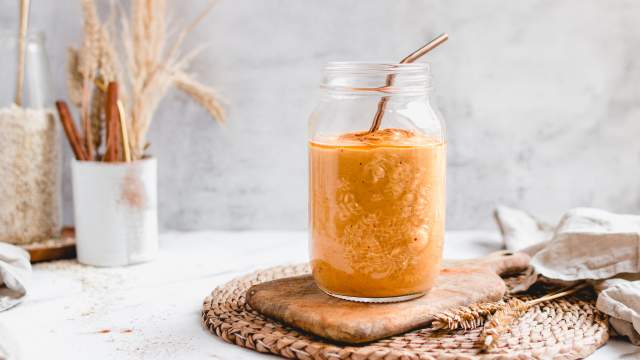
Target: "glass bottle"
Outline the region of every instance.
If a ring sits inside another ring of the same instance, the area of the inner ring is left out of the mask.
[[[18,68],[18,39],[15,31],[0,32],[0,69],[6,84],[0,90],[0,200],[0,241],[18,244],[26,244],[46,240],[58,236],[61,228],[61,158],[60,132],[52,111],[49,66],[44,44],[45,40],[43,33],[31,33],[26,36],[24,86],[20,107],[14,103]]]
[[[427,64],[399,64],[337,62],[326,65],[322,86],[323,94],[309,121],[309,199],[311,268],[316,284],[326,293],[343,299],[366,302],[387,302],[407,300],[423,295],[432,287],[440,270],[444,234],[446,147],[444,123],[431,103],[430,70]],[[381,120],[379,129],[371,129],[373,120],[377,115]]]

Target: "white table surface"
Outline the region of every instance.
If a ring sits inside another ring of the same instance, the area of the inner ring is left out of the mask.
[[[0,325],[16,342],[21,359],[256,359],[269,357],[224,342],[211,334],[200,325],[200,312],[203,299],[215,287],[235,277],[258,269],[281,264],[302,262],[307,260],[307,236],[305,232],[252,232],[212,232],[166,233],[161,236],[161,252],[157,260],[150,263],[123,268],[101,269],[86,267],[73,263],[52,263],[36,266],[28,298],[18,307],[0,314]],[[489,232],[449,232],[445,244],[445,257],[450,258],[465,258],[478,256],[500,249],[497,234]],[[640,350],[622,340],[611,340],[608,344],[592,355],[589,359],[640,359]]]

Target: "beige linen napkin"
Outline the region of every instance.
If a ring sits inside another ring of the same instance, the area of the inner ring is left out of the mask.
[[[5,243],[0,242],[0,312],[10,309],[21,302],[27,292],[28,282],[31,275],[31,267],[29,254],[21,248]],[[16,360],[20,358],[16,343],[7,329],[0,324],[0,360]]]
[[[26,251],[16,246],[9,244],[0,242],[0,312],[8,309],[18,304],[27,293],[27,286],[31,273],[30,257]]]
[[[640,345],[640,216],[615,214],[593,208],[576,208],[567,212],[552,232],[550,226],[539,221],[527,213],[500,205],[494,214],[503,236],[506,249],[524,251],[532,255],[531,263],[538,273],[550,279],[566,281],[585,280],[597,280],[594,285],[599,294],[597,302],[598,309],[611,317],[610,324],[619,334],[627,336],[633,344]]]

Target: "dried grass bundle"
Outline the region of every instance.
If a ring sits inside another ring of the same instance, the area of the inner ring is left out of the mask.
[[[122,130],[128,133],[128,143],[123,143],[123,153],[128,153],[129,147],[134,159],[142,159],[147,145],[146,136],[157,107],[170,88],[174,86],[191,97],[199,104],[217,121],[224,122],[224,112],[216,93],[212,88],[202,84],[186,73],[187,67],[198,52],[194,51],[182,54],[180,50],[187,34],[201,22],[214,5],[213,1],[188,25],[176,32],[167,28],[167,0],[131,0],[128,16],[119,3],[112,3],[110,20],[101,24],[94,0],[81,0],[84,18],[82,47],[78,50],[70,48],[67,69],[67,80],[71,101],[80,108],[85,137],[83,142],[92,155],[100,156],[96,151],[103,142],[105,88],[108,83],[115,82],[120,85],[118,107],[123,110],[122,117],[127,120]],[[119,24],[115,24],[114,18],[122,19]]]

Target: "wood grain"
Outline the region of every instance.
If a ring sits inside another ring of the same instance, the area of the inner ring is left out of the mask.
[[[22,245],[20,246],[30,254],[30,262],[34,263],[67,259],[71,259],[76,257],[75,236],[75,232],[74,228],[65,227],[67,228],[62,229],[60,239],[55,239],[55,241],[48,241],[44,243],[37,243]]]
[[[502,298],[506,291],[506,287],[499,275],[525,269],[529,262],[529,257],[522,253],[498,252],[483,258],[466,260],[445,261],[435,287],[425,296],[411,301],[387,304],[368,304],[345,301],[327,295],[318,288],[310,275],[281,279],[252,286],[247,292],[247,304],[262,314],[313,334],[342,343],[365,343],[398,334],[427,325],[432,321],[435,314],[456,307],[475,303],[496,301]]]

